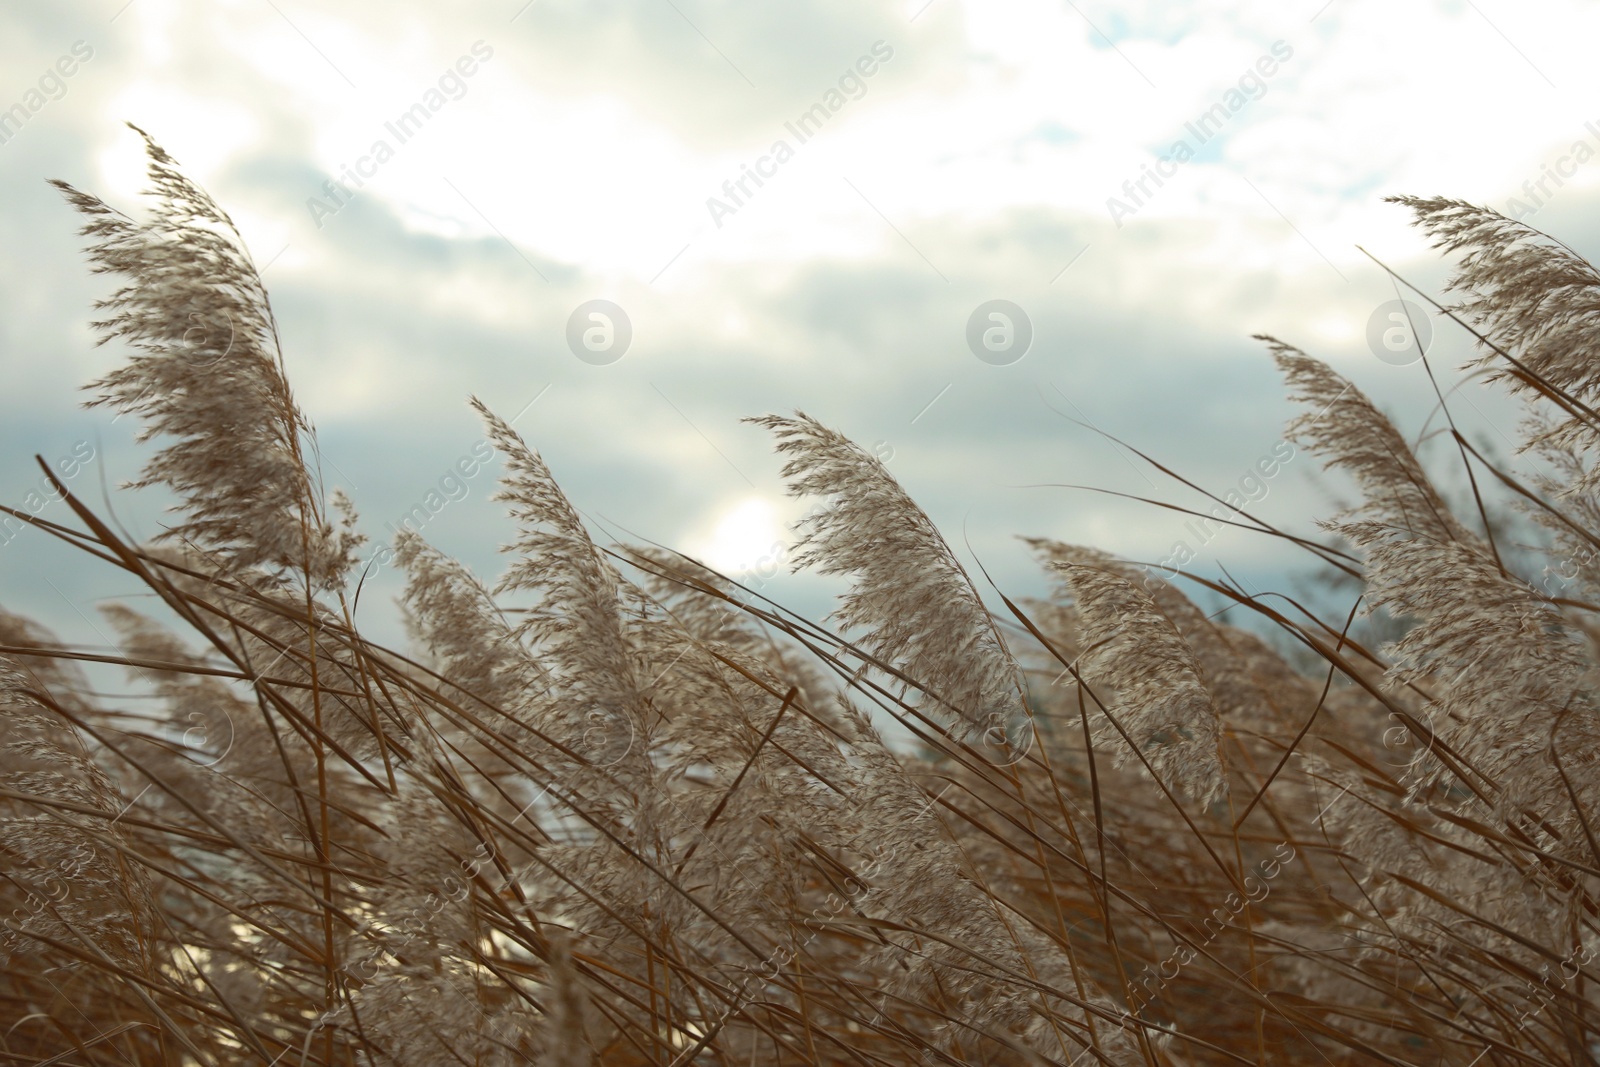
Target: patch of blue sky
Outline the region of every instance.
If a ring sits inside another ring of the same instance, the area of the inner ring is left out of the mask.
[[[1081,135],[1052,120],[1046,120],[1036,126],[1022,138],[1023,142],[1038,140],[1053,145],[1062,145],[1076,143],[1082,139]]]
[[[1358,181],[1341,186],[1337,190],[1337,194],[1343,199],[1349,202],[1364,202],[1369,200],[1375,192],[1389,192],[1392,181],[1391,176],[1386,173],[1375,171]]]
[[[1162,157],[1177,160],[1182,155],[1181,163],[1214,163],[1222,161],[1224,154],[1224,147],[1232,131],[1225,127],[1219,131],[1213,131],[1209,137],[1202,142],[1188,127],[1180,126],[1165,138],[1145,145],[1151,162]],[[1180,143],[1188,146],[1187,156],[1177,147]]]
[[[1188,33],[1191,27],[1174,22],[1158,23],[1131,23],[1124,12],[1113,10],[1088,14],[1098,32],[1089,34],[1089,41],[1092,47],[1104,50],[1132,40],[1150,41],[1166,46],[1174,45]]]

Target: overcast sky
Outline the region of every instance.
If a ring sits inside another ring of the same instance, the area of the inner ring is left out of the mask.
[[[89,495],[134,475],[146,455],[128,420],[81,410],[79,388],[123,356],[92,345],[90,304],[111,288],[87,272],[73,215],[44,180],[56,176],[136,211],[144,164],[130,121],[149,131],[239,222],[273,297],[296,396],[319,430],[325,483],[348,491],[374,540],[440,489],[424,535],[492,578],[511,526],[488,501],[496,466],[457,482],[450,472],[482,438],[465,398],[478,394],[540,450],[599,536],[664,542],[731,569],[758,565],[806,505],[785,498],[767,435],[741,417],[801,409],[875,449],[963,553],[1016,593],[1040,586],[1018,534],[1054,536],[1153,561],[1187,538],[1207,574],[1219,563],[1261,586],[1281,582],[1293,559],[1273,542],[1229,533],[1199,544],[1178,515],[1048,483],[1078,483],[1192,504],[1195,499],[1085,428],[1113,433],[1223,494],[1275,450],[1289,409],[1257,333],[1272,333],[1334,363],[1417,433],[1430,408],[1422,366],[1375,353],[1368,324],[1396,291],[1358,244],[1436,295],[1444,270],[1386,194],[1448,195],[1521,212],[1591,257],[1600,252],[1600,115],[1591,42],[1600,38],[1600,8],[1576,3],[1449,2],[1075,3],[838,0],[777,6],[690,0],[463,0],[445,5],[243,0],[0,2],[0,497],[19,503],[38,477],[31,458],[95,449],[75,488]],[[84,642],[95,642],[94,601],[132,590],[125,580],[28,532],[0,546],[0,597]],[[1312,460],[1300,455],[1267,480],[1261,514],[1305,533],[1327,506]],[[1468,385],[1456,412],[1505,452],[1513,424],[1498,397]],[[163,501],[112,493],[113,510],[136,536],[158,531]],[[396,577],[381,573],[364,596],[363,617],[390,636]],[[816,614],[833,584],[778,579],[765,590]],[[1470,354],[1460,329],[1438,321],[1431,355],[1446,370]]]

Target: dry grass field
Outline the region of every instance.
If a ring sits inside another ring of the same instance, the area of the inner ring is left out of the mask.
[[[1311,355],[1264,337],[1302,414],[1288,430],[1297,446],[1355,478],[1361,502],[1302,535],[1265,527],[1363,591],[1349,617],[1320,618],[1294,604],[1045,538],[1030,539],[1054,596],[1016,602],[968,567],[874,455],[805,415],[765,416],[792,492],[814,502],[796,564],[849,580],[834,616],[808,621],[671,550],[595,543],[535,448],[475,400],[501,467],[506,570],[487,581],[407,531],[392,548],[405,575],[406,648],[369,643],[353,624],[362,538],[352,502],[321,489],[312,424],[293,400],[266,291],[228,216],[150,142],[151,211],[137,220],[68,185],[96,269],[115,279],[97,329],[132,355],[90,389],[93,403],[138,417],[153,449],[142,482],[169,488],[182,504],[158,542],[132,544],[41,459],[65,508],[7,515],[81,551],[84,565],[135,580],[165,605],[162,618],[109,605],[117,653],[68,647],[32,621],[0,610],[0,1062],[18,1064],[575,1065],[1252,1064],[1579,1065],[1600,1058],[1600,724],[1595,696],[1600,585],[1600,273],[1556,240],[1489,210],[1443,199],[1402,199],[1455,268],[1450,316],[1477,335],[1485,377],[1524,401],[1523,442],[1547,474],[1518,477],[1448,430],[1477,505],[1452,512],[1400,433],[1360,391]],[[1543,548],[1507,544],[1487,500],[1510,498],[1548,534]],[[81,660],[118,666],[154,700],[109,701],[89,684]],[[1185,594],[1203,586],[1283,636],[1218,622]],[[1371,608],[1402,621],[1397,640],[1368,648],[1352,623]],[[878,728],[894,719],[916,740],[887,744]]]

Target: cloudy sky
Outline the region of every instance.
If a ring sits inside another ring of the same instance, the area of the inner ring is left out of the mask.
[[[1435,295],[1445,271],[1386,194],[1449,195],[1522,212],[1590,257],[1600,252],[1600,114],[1590,42],[1600,37],[1600,9],[1579,3],[1302,1],[1210,4],[922,0],[755,5],[696,0],[462,0],[448,5],[242,0],[0,1],[0,497],[18,503],[38,479],[31,457],[95,450],[74,488],[109,506],[136,537],[159,531],[163,500],[113,491],[146,457],[128,420],[81,409],[79,388],[122,357],[92,344],[89,306],[110,284],[87,273],[74,217],[44,179],[57,176],[133,211],[144,179],[135,123],[153,135],[235,217],[270,288],[297,397],[319,430],[325,481],[350,493],[375,541],[439,488],[424,534],[490,576],[510,528],[489,499],[495,467],[458,482],[450,472],[482,439],[465,399],[478,394],[537,446],[600,537],[661,541],[731,569],[758,567],[806,505],[785,498],[766,434],[741,417],[801,409],[875,449],[959,548],[1011,592],[1032,593],[1040,584],[1016,534],[1046,535],[1156,561],[1187,538],[1202,570],[1280,586],[1295,560],[1271,541],[1229,533],[1200,544],[1177,515],[1058,485],[1084,484],[1191,504],[1197,499],[1105,441],[1112,433],[1223,494],[1277,448],[1289,409],[1257,333],[1272,333],[1334,363],[1418,433],[1431,401],[1421,364],[1379,356],[1368,327],[1397,292],[1359,245]],[[0,546],[4,603],[95,643],[94,602],[132,587],[30,531]],[[1266,481],[1260,514],[1304,532],[1337,488],[1300,455]],[[1456,415],[1505,453],[1512,420],[1499,398],[1470,384],[1452,402]],[[364,595],[363,614],[380,635],[398,634],[386,605],[399,583],[381,572]],[[815,614],[834,585],[779,577],[764,590]],[[1438,321],[1430,354],[1447,371],[1471,353],[1459,329]]]

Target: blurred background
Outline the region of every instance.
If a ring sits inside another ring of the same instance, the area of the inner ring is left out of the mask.
[[[319,432],[323,481],[353,498],[375,551],[406,523],[492,580],[502,570],[495,548],[511,536],[467,396],[477,394],[540,450],[599,540],[655,541],[694,555],[814,618],[842,583],[786,572],[789,525],[808,505],[785,496],[768,436],[741,417],[800,409],[876,451],[962,555],[1014,596],[1045,588],[1019,535],[1048,536],[1155,563],[1186,547],[1195,574],[1229,573],[1251,591],[1293,588],[1304,559],[1269,537],[1190,526],[1184,515],[1072,485],[1211,506],[1107,438],[1109,434],[1297,534],[1334,508],[1345,486],[1281,443],[1289,406],[1258,333],[1270,333],[1334,364],[1418,438],[1441,425],[1414,329],[1445,391],[1458,385],[1471,338],[1390,279],[1358,245],[1437,299],[1447,271],[1387,194],[1450,195],[1523,217],[1592,258],[1600,251],[1600,97],[1589,44],[1600,35],[1600,9],[1579,3],[1427,2],[1397,7],[1350,0],[1207,4],[926,0],[755,5],[698,0],[469,0],[443,5],[244,0],[6,0],[0,22],[0,500],[21,507],[41,480],[35,461],[91,452],[71,486],[139,539],[159,533],[169,499],[114,490],[149,457],[132,418],[81,409],[82,387],[125,356],[93,345],[91,304],[113,287],[87,271],[74,214],[44,180],[59,177],[136,214],[144,181],[140,125],[234,216],[271,291],[292,384]],[[0,601],[83,644],[107,644],[93,606],[135,587],[112,570],[27,529],[0,543]],[[1511,454],[1515,416],[1495,390],[1467,381],[1449,402],[1460,426],[1494,456]],[[374,638],[399,642],[398,574],[379,565],[369,576],[357,615]],[[1446,485],[1465,485],[1437,437],[1421,450]],[[1414,324],[1391,318],[1402,293],[1416,304]],[[45,502],[42,517],[68,522],[65,505]]]

